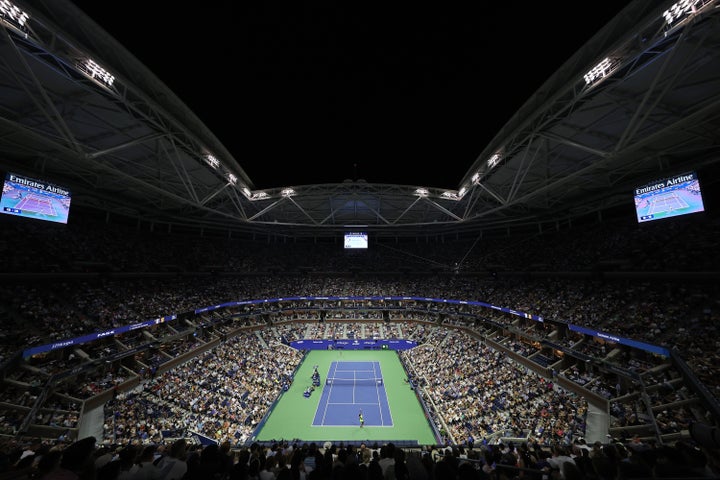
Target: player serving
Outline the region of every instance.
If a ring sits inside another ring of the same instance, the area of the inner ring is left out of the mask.
[[[360,428],[363,428],[364,424],[364,419],[363,414],[361,409],[358,416]]]

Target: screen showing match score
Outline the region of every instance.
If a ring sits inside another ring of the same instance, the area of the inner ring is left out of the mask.
[[[695,172],[691,172],[652,182],[644,186],[636,188],[634,194],[636,214],[639,223],[704,211],[704,205],[699,182]]]
[[[71,193],[65,188],[40,180],[30,178],[12,173],[7,173],[3,186],[2,196],[0,198],[0,212],[6,214],[46,221],[67,224],[71,199]]]
[[[344,249],[368,249],[368,234],[364,232],[348,232],[344,234]]]

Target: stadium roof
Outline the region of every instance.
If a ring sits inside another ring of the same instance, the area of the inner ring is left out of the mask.
[[[256,189],[241,163],[176,95],[120,44],[70,2],[59,0],[29,4],[7,2],[2,6],[0,50],[0,169],[48,181],[70,188],[73,204],[138,218],[150,222],[293,236],[329,236],[352,227],[390,236],[472,233],[568,220],[632,204],[632,189],[655,180],[695,170],[705,191],[717,187],[720,138],[720,12],[717,1],[662,2],[634,0],[548,79],[483,149],[454,190],[350,180],[341,183],[290,185]]]

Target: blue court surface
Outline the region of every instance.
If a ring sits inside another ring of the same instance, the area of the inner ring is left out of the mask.
[[[312,426],[359,426],[359,414],[362,410],[365,427],[392,427],[393,423],[379,362],[333,361],[330,366],[326,379],[321,382],[322,394],[313,421]]]

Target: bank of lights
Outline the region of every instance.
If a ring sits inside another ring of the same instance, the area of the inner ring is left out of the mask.
[[[253,193],[248,187],[243,187],[242,192],[245,196],[247,199],[252,201],[261,200],[269,198],[269,195],[265,192],[257,192]]]
[[[471,178],[471,182],[474,186],[480,184],[483,173],[487,173],[499,164],[503,157],[502,148],[501,151],[494,153],[486,162],[486,167],[484,172],[477,171]],[[461,198],[468,192],[464,186],[458,193],[458,196]]]
[[[608,56],[594,67],[583,76],[585,81],[586,85],[591,85],[608,76],[612,73],[613,69],[613,64],[612,60]]]
[[[12,3],[6,0],[0,0],[0,14],[3,18],[7,20],[11,20],[14,25],[21,28],[25,26],[29,18],[28,14]]]
[[[440,197],[444,199],[453,200],[460,200],[465,193],[464,188],[460,192],[456,192],[448,190],[440,193]],[[430,191],[426,188],[421,188],[414,189],[414,195],[419,197],[424,198],[430,197]]]
[[[217,158],[210,154],[208,154],[204,156],[205,162],[214,169],[218,169],[220,166],[220,162]]]
[[[674,4],[667,10],[662,15],[669,27],[677,23],[695,13],[711,2],[710,0],[681,0]]]
[[[99,81],[109,87],[113,85],[115,77],[107,71],[101,67],[94,61],[88,58],[82,64],[82,70],[91,78]]]
[[[446,191],[441,194],[442,199],[443,198],[453,200],[458,200],[463,197],[457,193],[452,191]]]

